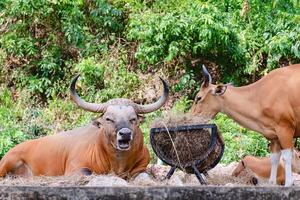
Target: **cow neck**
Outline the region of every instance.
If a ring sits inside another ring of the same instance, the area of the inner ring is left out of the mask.
[[[231,118],[233,119],[241,125],[247,128],[249,128],[256,131],[260,131],[260,128],[257,122],[258,117],[259,113],[258,113],[256,108],[258,108],[258,101],[256,101],[256,96],[254,88],[250,85],[249,86],[237,87],[232,86],[228,86],[227,91],[223,94],[225,95],[220,96],[221,106],[221,112],[227,115]]]
[[[107,158],[105,159],[107,162],[111,171],[118,175],[122,175],[126,176],[132,169],[136,163],[137,157],[140,156],[140,152],[142,151],[143,145],[143,140],[142,135],[140,130],[138,130],[136,135],[131,146],[131,149],[127,151],[123,151],[117,150],[110,144],[108,140],[104,140],[100,138],[98,139],[100,143],[99,143],[98,147],[102,149],[98,152],[106,152]]]

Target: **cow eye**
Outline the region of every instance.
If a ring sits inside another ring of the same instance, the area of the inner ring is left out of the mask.
[[[133,118],[129,121],[132,123],[136,123],[137,118],[136,120],[136,118]]]
[[[196,102],[200,101],[202,98],[203,97],[196,97]]]
[[[108,117],[107,116],[106,121],[110,122],[114,122],[115,121],[110,118]]]

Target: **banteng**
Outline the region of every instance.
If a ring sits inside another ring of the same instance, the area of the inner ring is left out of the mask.
[[[68,131],[24,142],[15,146],[3,157],[0,163],[0,177],[9,174],[28,176],[35,175],[57,176],[77,173],[86,174],[94,173],[99,174],[113,173],[123,178],[130,178],[144,171],[150,160],[150,156],[148,150],[143,142],[143,137],[140,127],[139,129],[140,118],[139,114],[143,114],[152,112],[163,106],[167,100],[169,92],[167,83],[161,79],[163,86],[163,94],[157,102],[147,105],[139,105],[127,99],[113,99],[105,103],[98,104],[85,102],[77,94],[75,88],[76,82],[79,76],[76,76],[72,81],[70,89],[72,98],[79,107],[92,112],[103,113],[103,115],[92,123],[88,125]]]
[[[200,90],[196,96],[192,109],[192,113],[212,118],[219,112],[224,113],[243,126],[260,133],[266,137],[271,143],[270,147],[271,151],[270,160],[271,158],[271,172],[269,182],[276,185],[277,169],[281,155],[285,163],[285,186],[290,186],[293,184],[291,164],[292,164],[292,157],[293,137],[300,137],[300,64],[290,66],[281,68],[274,70],[255,83],[241,87],[235,87],[231,85],[218,85],[212,84],[211,76],[205,67],[203,66],[204,81],[201,86]]]

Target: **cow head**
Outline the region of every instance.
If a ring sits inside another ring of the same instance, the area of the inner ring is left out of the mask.
[[[143,114],[152,112],[158,109],[164,105],[168,98],[169,92],[169,88],[167,83],[162,79],[161,80],[163,84],[163,93],[157,102],[151,104],[145,105],[141,105],[137,104],[130,100],[121,98],[109,100],[108,102],[96,104],[87,102],[80,98],[76,92],[75,86],[79,75],[73,78],[70,88],[71,92],[71,97],[77,105],[85,110],[93,112],[101,113],[103,114],[99,121],[101,127],[104,127],[105,135],[110,144],[116,149],[122,151],[129,150],[137,132],[139,129],[140,118],[139,114]]]
[[[191,110],[193,114],[198,114],[209,119],[213,118],[220,110],[221,112],[221,101],[223,97],[223,95],[226,91],[228,85],[225,85],[221,84],[217,85],[211,84],[212,80],[211,76],[205,66],[203,64],[202,69],[204,77],[204,81],[201,86],[200,90],[197,94],[196,96]]]

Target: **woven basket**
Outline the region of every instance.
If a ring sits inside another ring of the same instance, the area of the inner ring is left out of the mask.
[[[166,127],[152,128],[150,131],[150,141],[153,149],[156,155],[163,161],[169,165],[175,168],[179,168],[184,171],[188,173],[195,173],[195,166],[200,173],[205,173],[209,170],[216,166],[220,160],[223,154],[224,150],[224,143],[222,137],[221,137],[215,124],[199,124],[197,125],[188,125],[173,127]]]

